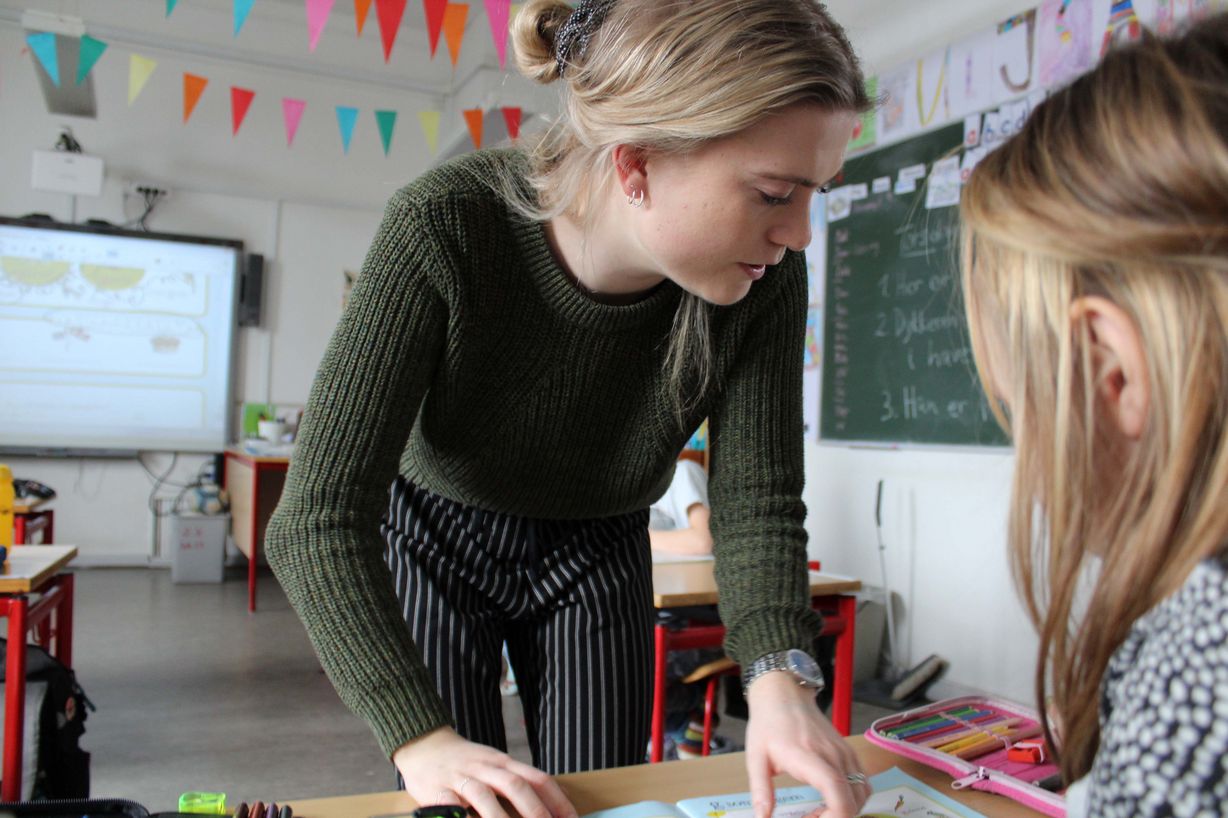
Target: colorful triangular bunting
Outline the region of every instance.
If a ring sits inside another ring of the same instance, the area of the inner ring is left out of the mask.
[[[448,3],[445,9],[443,27],[449,50],[452,64],[455,69],[457,63],[469,8],[468,4]]]
[[[185,72],[183,76],[183,123],[187,123],[195,108],[208,82],[208,78]]]
[[[437,153],[438,147],[438,139],[441,117],[441,111],[418,111],[418,118],[432,156]]]
[[[335,0],[305,0],[309,34],[309,49],[314,52],[332,9]]]
[[[506,50],[510,9],[510,0],[485,0],[485,5],[493,39],[497,52],[500,69],[506,69]]]
[[[231,86],[232,136],[236,135],[244,120],[255,94],[252,90]]]
[[[357,32],[357,36],[361,36],[363,31],[372,0],[354,0],[356,22]]]
[[[283,110],[283,116],[287,138],[287,148],[292,146],[306,104],[305,100],[292,98],[283,98],[282,102]]]
[[[175,8],[177,4],[178,0],[166,0],[166,16],[169,17]]]
[[[128,103],[130,107],[144,87],[157,65],[156,61],[134,53],[130,55],[128,98]]]
[[[428,31],[431,59],[435,56],[440,35],[442,31],[445,11],[448,4],[447,0],[423,0]]]
[[[377,13],[384,53],[385,62],[389,61],[391,51],[396,39],[398,31],[405,8],[407,0],[376,0]]]
[[[52,33],[40,33],[29,33],[26,38],[27,44],[56,86],[60,85],[56,39],[56,35]]]
[[[502,112],[509,137],[513,140],[518,139],[523,109],[519,107],[502,107]]]
[[[483,128],[483,111],[480,107],[475,109],[466,109],[462,112],[476,150],[481,148]]]
[[[379,129],[385,155],[388,155],[391,141],[397,117],[397,112],[392,110],[376,110],[375,115]]]
[[[108,44],[86,34],[80,38],[80,46],[76,84],[81,84],[88,75],[107,48]]]
[[[354,107],[344,106],[336,106],[336,115],[343,144],[343,150],[347,155],[358,113],[358,109]]]
[[[233,34],[237,37],[245,22],[251,9],[254,4],[255,0],[234,0],[233,6],[234,28]]]

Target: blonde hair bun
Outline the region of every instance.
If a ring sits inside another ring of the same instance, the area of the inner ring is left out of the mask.
[[[517,66],[523,75],[539,83],[548,84],[560,78],[555,52],[555,37],[559,29],[572,13],[572,7],[563,0],[529,0],[516,17],[511,33],[513,49]]]

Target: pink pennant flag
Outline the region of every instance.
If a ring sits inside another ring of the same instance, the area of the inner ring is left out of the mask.
[[[335,0],[305,0],[309,32],[309,49],[314,52],[332,9]]]
[[[292,146],[306,104],[305,100],[292,98],[283,98],[282,102],[285,127],[287,138],[287,148]]]
[[[506,50],[511,0],[485,0],[485,5],[493,39],[497,52],[500,69],[504,70],[506,66]]]

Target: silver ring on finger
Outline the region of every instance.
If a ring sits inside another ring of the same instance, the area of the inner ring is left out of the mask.
[[[864,785],[868,783],[867,777],[864,773],[858,772],[846,774],[846,779],[848,783],[856,785]]]

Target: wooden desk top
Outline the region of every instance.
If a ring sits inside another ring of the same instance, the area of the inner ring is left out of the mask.
[[[291,457],[285,456],[261,455],[252,454],[245,450],[241,445],[231,446],[226,448],[224,453],[228,457],[250,465],[288,465]]]
[[[712,561],[696,562],[660,563],[653,565],[653,586],[654,606],[659,609],[679,607],[717,604],[718,597]],[[862,588],[859,580],[810,572],[810,592],[812,597],[834,594],[854,593]]]
[[[19,514],[27,514],[40,509],[47,504],[54,498],[33,497],[26,497],[22,498],[15,498],[13,506],[14,513]]]
[[[557,780],[581,816],[594,811],[646,800],[657,800],[672,803],[684,798],[749,791],[744,754],[736,753],[705,758],[561,776]],[[858,754],[867,773],[872,775],[895,766],[957,801],[991,818],[1036,818],[1041,814],[1002,796],[968,790],[956,791],[950,788],[951,777],[940,772],[872,745],[860,736],[848,739]],[[403,791],[290,802],[297,818],[406,818],[416,805]],[[776,779],[777,786],[792,786],[798,783],[787,775]]]
[[[39,589],[77,555],[77,546],[65,545],[40,545],[22,546],[11,547],[8,558],[9,572],[0,576],[0,593],[13,594],[28,593]]]

